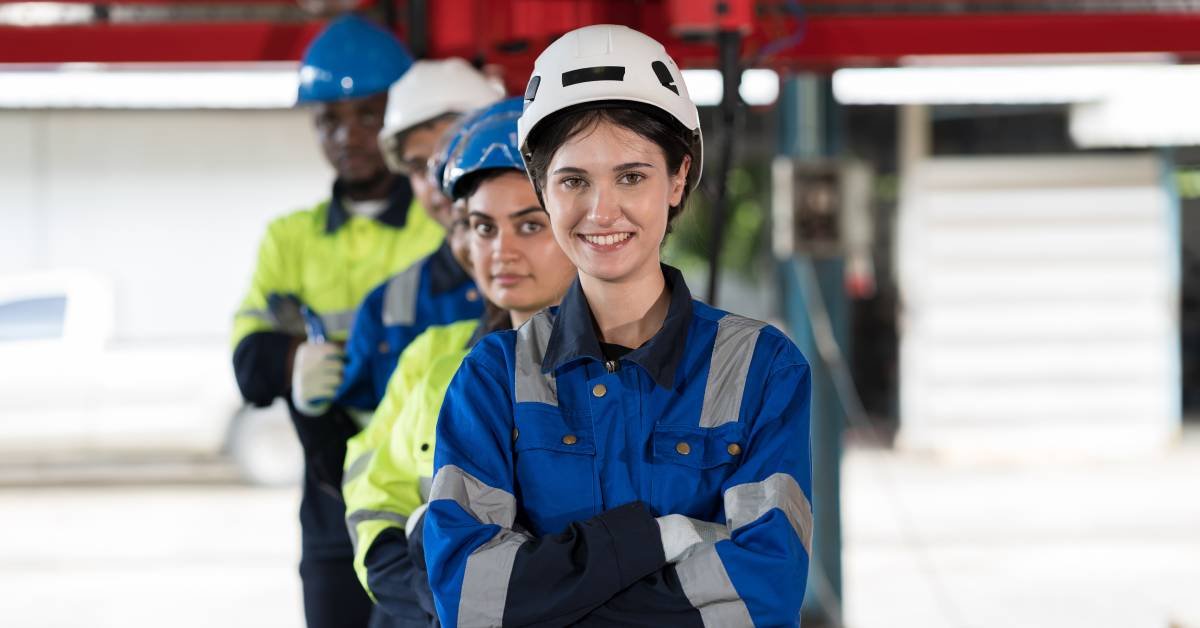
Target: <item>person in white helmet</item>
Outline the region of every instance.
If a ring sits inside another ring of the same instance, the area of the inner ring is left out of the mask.
[[[549,215],[555,237],[579,272],[559,307],[544,310],[515,331],[493,333],[474,347],[449,386],[438,421],[434,476],[423,536],[431,587],[442,623],[460,626],[573,625],[701,626],[798,625],[813,532],[809,435],[810,376],[808,362],[791,341],[771,326],[694,302],[680,273],[659,260],[662,241],[701,175],[702,143],[698,114],[676,65],[657,41],[624,26],[598,25],[571,31],[548,47],[536,61],[517,135],[529,175]]]
[[[407,178],[420,205],[447,231],[447,239],[436,252],[383,282],[367,295],[358,310],[347,345],[344,377],[333,396],[330,390],[300,390],[298,394],[314,394],[333,398],[336,403],[366,417],[379,405],[403,349],[429,326],[476,319],[483,311],[483,302],[468,273],[464,226],[454,224],[449,200],[428,180],[427,165],[439,140],[463,114],[501,99],[504,91],[460,58],[419,61],[389,89],[388,106],[378,141],[388,169]]]

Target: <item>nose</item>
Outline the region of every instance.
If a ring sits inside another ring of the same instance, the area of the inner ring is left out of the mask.
[[[587,216],[590,221],[600,227],[612,227],[620,218],[622,213],[617,196],[612,190],[601,186],[596,186],[592,195],[592,203]]]
[[[506,263],[515,261],[520,258],[520,253],[517,247],[516,234],[509,230],[501,228],[496,237],[493,252],[493,259],[499,262]]]

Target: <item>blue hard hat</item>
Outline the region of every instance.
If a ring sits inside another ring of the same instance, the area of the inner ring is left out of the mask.
[[[384,92],[407,71],[413,62],[412,56],[393,34],[364,18],[354,14],[346,14],[331,21],[319,35],[311,42],[304,55],[299,72],[298,104],[324,102],[363,97]]]
[[[511,169],[524,173],[526,168],[517,148],[517,122],[523,108],[523,99],[518,96],[501,101],[470,114],[465,120],[455,137],[448,143],[441,186],[444,195],[457,201],[462,195],[462,187],[458,184],[468,175],[485,170],[498,169]]]

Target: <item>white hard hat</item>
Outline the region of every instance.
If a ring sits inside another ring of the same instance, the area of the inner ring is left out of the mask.
[[[567,33],[547,47],[537,58],[525,95],[525,109],[518,123],[518,142],[523,157],[528,162],[530,155],[527,144],[530,133],[538,124],[556,112],[587,103],[623,101],[646,105],[666,113],[692,132],[697,151],[689,174],[694,173],[693,183],[698,182],[703,164],[702,138],[697,107],[690,98],[679,68],[660,42],[627,26],[602,24],[583,27]]]
[[[495,102],[504,96],[503,88],[490,80],[461,58],[450,58],[441,60],[419,60],[398,80],[389,89],[388,103],[383,126],[379,136],[383,142],[397,134],[448,113],[464,113]]]

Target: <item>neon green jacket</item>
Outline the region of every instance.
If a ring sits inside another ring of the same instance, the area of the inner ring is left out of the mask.
[[[260,246],[257,263],[249,289],[235,317],[232,340],[234,348],[251,333],[267,331],[303,333],[269,310],[270,295],[293,295],[321,316],[330,340],[343,341],[347,337],[356,308],[367,293],[388,278],[435,251],[445,237],[442,227],[428,216],[415,199],[407,207],[407,215],[400,218],[398,227],[380,219],[351,215],[337,207],[331,212],[331,201],[326,201],[309,210],[298,211],[274,220],[269,226]]]
[[[477,319],[428,328],[404,350],[383,397],[368,426],[348,441],[342,493],[347,505],[347,523],[355,549],[355,570],[368,593],[375,599],[368,582],[365,558],[373,542],[388,528],[404,529],[408,516],[427,499],[432,479],[435,431],[443,396],[460,364],[469,351],[467,345],[480,323]]]

